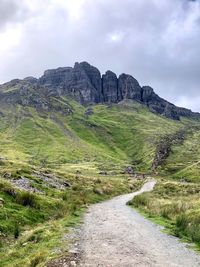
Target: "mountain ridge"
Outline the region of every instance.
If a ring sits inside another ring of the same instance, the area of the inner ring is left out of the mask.
[[[103,103],[111,104],[114,103],[118,103],[125,99],[131,99],[147,106],[151,112],[153,112],[174,120],[180,120],[180,117],[196,118],[200,118],[200,114],[185,108],[178,107],[157,95],[152,87],[148,86],[140,86],[139,82],[131,75],[123,73],[117,77],[115,73],[110,70],[107,71],[102,75],[98,69],[86,62],[77,63],[76,61],[74,67],[60,67],[56,69],[52,69],[46,70],[42,76],[38,79],[33,77],[28,77],[22,80],[16,79],[4,84],[0,85],[0,97],[4,102],[12,104],[17,104],[33,106],[37,108],[50,109],[50,98],[55,97],[59,98],[63,96],[70,96],[83,105],[89,105]]]

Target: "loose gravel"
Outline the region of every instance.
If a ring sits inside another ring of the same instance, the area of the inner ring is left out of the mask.
[[[77,266],[88,267],[130,267],[134,266],[151,267],[193,267],[200,266],[200,255],[189,249],[185,244],[180,242],[177,238],[168,235],[162,232],[160,227],[151,222],[146,219],[136,211],[125,204],[135,196],[144,192],[152,190],[156,182],[155,180],[150,180],[144,185],[140,191],[122,196],[116,197],[111,200],[90,206],[87,213],[85,214],[82,227],[81,227],[79,244],[80,256],[80,260]]]

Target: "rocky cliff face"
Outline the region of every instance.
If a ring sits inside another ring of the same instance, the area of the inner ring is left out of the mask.
[[[10,82],[0,86],[0,101],[5,103],[26,105],[49,110],[51,106],[52,97],[58,98],[64,96],[68,96],[73,98],[84,105],[103,103],[117,103],[125,99],[131,99],[139,102],[147,106],[152,112],[160,114],[168,118],[178,120],[182,116],[196,118],[200,117],[200,113],[194,113],[190,110],[184,108],[180,108],[159,97],[150,86],[141,87],[136,79],[130,75],[126,74],[122,74],[117,78],[116,74],[111,71],[107,71],[102,77],[100,71],[86,62],[75,63],[74,67],[66,67],[55,69],[45,71],[43,76],[38,79],[32,77],[28,77],[23,80],[13,80]]]
[[[124,74],[122,74],[119,76],[118,83],[120,95],[120,99],[118,100],[129,99],[133,99],[137,101],[141,101],[142,90],[137,80],[130,75]]]
[[[116,74],[110,71],[107,71],[102,77],[102,88],[103,98],[104,102],[112,103],[116,103],[118,102],[120,98],[119,99],[118,84],[118,80]]]

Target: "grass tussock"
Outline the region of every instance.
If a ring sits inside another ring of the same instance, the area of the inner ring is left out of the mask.
[[[16,199],[16,203],[24,206],[28,206],[34,208],[39,208],[39,204],[37,200],[37,198],[35,194],[30,192],[21,192],[17,194]]]
[[[200,202],[199,197],[200,187],[198,184],[171,182],[159,182],[155,187],[154,191],[137,196],[133,200],[128,203],[137,208],[143,212],[150,217],[154,219],[158,222],[166,226],[170,231],[170,232],[176,236],[187,239],[188,241],[196,243],[200,249],[200,217],[199,210]]]
[[[64,253],[62,249],[67,247],[67,241],[63,242],[63,235],[68,232],[68,228],[73,226],[79,222],[79,219],[85,207],[89,204],[98,202],[120,194],[126,193],[141,186],[142,181],[133,180],[120,174],[119,171],[114,175],[108,173],[106,176],[98,175],[99,170],[97,168],[95,177],[91,176],[86,171],[82,170],[77,174],[77,167],[82,165],[76,164],[74,174],[67,174],[61,170],[54,172],[54,179],[59,179],[60,183],[67,183],[67,187],[61,189],[59,188],[50,186],[47,181],[39,179],[39,176],[35,176],[31,169],[21,167],[17,172],[14,165],[12,171],[15,175],[8,179],[4,178],[0,179],[0,196],[4,201],[4,206],[0,210],[0,235],[0,258],[3,266],[44,266],[45,262],[58,255],[56,251],[59,250],[61,254]],[[11,182],[12,179],[20,178],[15,174],[25,177],[31,181],[31,185],[38,189],[41,193],[26,191],[15,187]],[[43,176],[52,174],[50,169],[42,169]]]

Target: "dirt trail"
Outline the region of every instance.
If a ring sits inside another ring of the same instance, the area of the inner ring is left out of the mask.
[[[200,266],[200,256],[188,248],[176,238],[168,235],[160,231],[161,227],[157,226],[141,216],[139,213],[126,205],[127,201],[131,200],[134,196],[146,191],[151,191],[155,184],[155,180],[151,180],[144,185],[140,191],[133,193],[117,197],[111,200],[91,206],[85,215],[84,220],[80,234],[80,242],[79,247],[82,256],[79,266],[88,267],[115,267],[150,266],[155,267],[159,266],[166,267],[173,267],[177,266],[182,267],[193,267]]]

